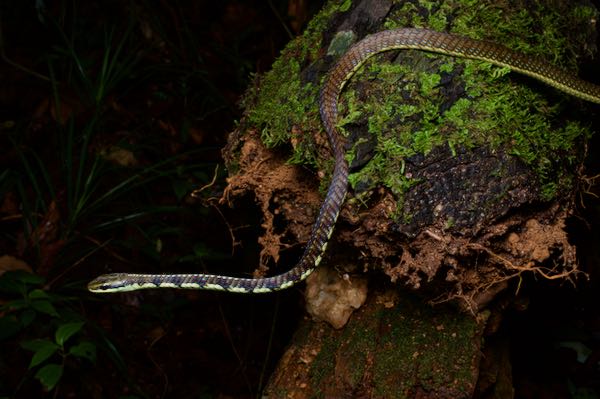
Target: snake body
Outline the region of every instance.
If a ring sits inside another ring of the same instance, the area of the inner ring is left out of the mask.
[[[216,290],[244,293],[265,293],[288,288],[306,278],[320,264],[347,192],[348,180],[348,165],[346,160],[343,139],[336,127],[338,115],[338,99],[345,84],[366,60],[376,54],[389,50],[416,49],[460,57],[486,61],[532,77],[573,96],[595,103],[600,103],[600,87],[577,77],[543,60],[516,52],[501,45],[456,35],[414,28],[383,31],[369,35],[352,46],[336,63],[327,76],[321,91],[319,107],[323,125],[327,134],[335,162],[331,182],[303,254],[295,267],[284,273],[270,277],[252,279],[208,274],[139,274],[117,273],[103,275],[88,283],[88,290],[98,293],[128,291],[151,288],[170,288]]]

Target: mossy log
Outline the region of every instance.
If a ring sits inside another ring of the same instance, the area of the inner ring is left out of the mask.
[[[500,292],[525,273],[553,279],[571,279],[578,273],[574,247],[569,243],[563,227],[573,205],[588,133],[584,120],[584,104],[532,80],[486,63],[416,51],[390,51],[371,58],[351,79],[340,100],[340,126],[346,134],[351,165],[351,195],[344,206],[321,272],[308,281],[307,300],[312,315],[333,325],[305,320],[264,392],[270,397],[469,398],[476,392],[482,338],[489,312],[485,309]],[[342,0],[328,2],[302,35],[289,44],[271,70],[248,93],[244,101],[245,115],[224,152],[230,171],[229,200],[252,192],[264,216],[260,276],[275,264],[278,272],[291,266],[280,262],[283,251],[286,260],[297,254],[308,238],[333,166],[318,112],[318,91],[329,68],[348,46],[371,32],[398,27],[424,27],[496,42],[576,71],[576,60],[593,52],[595,10],[587,2],[464,0]],[[504,394],[510,391],[510,381],[502,380]],[[359,308],[346,323],[349,308]],[[368,276],[378,276],[377,281],[364,282]]]

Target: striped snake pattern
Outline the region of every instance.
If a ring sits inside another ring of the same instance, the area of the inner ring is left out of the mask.
[[[366,60],[376,54],[389,50],[416,49],[460,57],[486,61],[532,77],[573,96],[595,103],[600,103],[600,87],[584,80],[543,60],[516,52],[501,45],[456,35],[415,28],[406,28],[384,31],[367,36],[352,46],[338,61],[328,74],[321,90],[319,107],[323,125],[327,134],[334,158],[334,169],[331,182],[303,254],[297,264],[290,270],[275,276],[256,279],[207,274],[140,274],[116,273],[103,275],[88,283],[88,290],[99,293],[118,292],[152,288],[172,288],[227,291],[242,293],[266,293],[288,288],[303,280],[318,266],[321,261],[347,193],[348,179],[348,165],[346,160],[343,139],[336,127],[338,116],[338,99],[345,84]]]

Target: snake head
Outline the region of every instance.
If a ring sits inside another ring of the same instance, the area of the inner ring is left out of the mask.
[[[100,276],[88,283],[87,287],[89,291],[96,293],[104,293],[119,292],[130,291],[134,289],[135,285],[131,284],[131,280],[126,273],[113,273],[111,274],[106,274]]]

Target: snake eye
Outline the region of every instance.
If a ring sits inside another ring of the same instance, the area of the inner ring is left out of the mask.
[[[100,276],[90,282],[87,287],[89,291],[97,293],[105,293],[121,291],[127,286],[126,282],[123,278],[123,273],[114,273]]]

